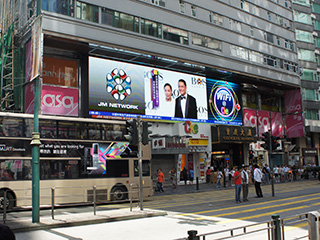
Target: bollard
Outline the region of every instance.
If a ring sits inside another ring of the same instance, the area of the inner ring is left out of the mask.
[[[199,177],[196,177],[196,190],[199,190]]]
[[[319,227],[319,222],[320,216],[319,212],[315,211],[313,212],[309,212],[308,215],[308,229],[309,239],[316,240],[320,240]]]
[[[188,238],[186,239],[191,240],[198,240],[201,239],[197,236],[195,235],[197,235],[197,231],[195,230],[189,230],[188,233]]]
[[[51,188],[51,211],[52,219],[54,219],[54,204],[55,192],[55,188],[53,188],[55,187]]]
[[[94,215],[96,215],[96,186],[93,186],[93,197],[94,211]]]
[[[130,183],[129,187],[130,191],[129,189],[130,193],[129,191],[130,197],[129,195],[130,201],[130,212],[132,212],[132,183]]]
[[[272,238],[273,236],[272,240],[281,240],[281,231],[280,220],[280,216],[276,214],[275,214],[271,216],[273,223],[274,228],[273,231]]]

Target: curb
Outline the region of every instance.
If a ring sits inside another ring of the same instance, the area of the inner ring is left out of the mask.
[[[80,221],[66,222],[59,222],[50,224],[40,223],[31,223],[25,224],[29,226],[18,227],[10,226],[12,224],[7,224],[12,230],[15,233],[26,232],[42,230],[57,228],[70,227],[87,225],[103,223],[121,221],[137,219],[153,217],[163,216],[167,215],[167,212],[160,211],[162,212],[153,212],[131,215],[118,216],[110,217],[105,217],[97,219],[93,219]]]

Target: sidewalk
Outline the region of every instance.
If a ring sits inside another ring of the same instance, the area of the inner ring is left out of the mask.
[[[31,211],[29,216],[22,217],[20,216],[16,217],[15,212],[7,214],[8,216],[6,223],[15,233],[48,229],[64,227],[78,226],[92,224],[111,222],[127,220],[160,216],[164,216],[168,214],[164,211],[150,210],[142,210],[135,208],[131,212],[129,208],[127,209],[98,210],[95,216],[93,212],[72,213],[70,212],[67,214],[56,214],[53,220],[50,215],[40,216],[40,223],[32,223]]]

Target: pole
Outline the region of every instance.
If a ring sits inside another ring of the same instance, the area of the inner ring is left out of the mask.
[[[38,77],[34,79],[35,88],[34,89],[34,131],[32,134],[32,139],[31,143],[32,147],[32,222],[35,223],[39,223],[39,183],[40,177],[39,156],[39,148],[40,142],[39,123],[39,119],[38,115],[39,111],[39,77]]]
[[[274,178],[273,174],[274,176],[273,169],[273,159],[271,158],[272,156],[272,129],[272,125],[271,112],[269,112],[270,131],[270,139],[269,143],[270,141],[269,152],[269,162],[270,160],[269,164],[270,166],[271,182],[272,194],[273,198],[275,196],[274,187]]]
[[[139,142],[138,140],[139,156],[139,190],[140,210],[143,210],[143,187],[142,170],[142,137],[141,120],[140,116],[137,117],[138,131],[138,136]]]
[[[280,216],[276,214],[275,214],[271,216],[273,223],[274,228],[273,231],[273,238],[274,236],[273,240],[281,240],[281,231],[280,220]]]

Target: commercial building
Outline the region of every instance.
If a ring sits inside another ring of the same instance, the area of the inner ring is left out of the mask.
[[[205,169],[210,166],[223,167],[227,164],[238,165],[249,163],[249,144],[271,128],[273,135],[290,139],[290,146],[300,144],[299,137],[304,136],[301,110],[292,109],[287,96],[293,96],[290,101],[299,101],[300,76],[292,8],[292,2],[287,0],[217,0],[213,1],[153,0],[108,1],[94,0],[80,1],[74,0],[12,1],[2,1],[2,36],[3,42],[2,59],[6,58],[4,54],[14,56],[2,62],[2,92],[1,110],[6,111],[32,113],[32,85],[28,81],[40,74],[42,94],[41,115],[54,115],[97,120],[88,127],[88,132],[96,134],[97,124],[104,118],[122,120],[138,116],[153,123],[154,138],[151,144],[153,171],[161,167],[166,174],[172,167],[194,168],[197,177],[204,178]],[[188,94],[194,96],[197,102],[197,117],[190,117],[183,110],[181,116],[174,113],[174,107],[179,95],[178,79],[185,79]],[[269,163],[266,152],[257,145],[251,145],[260,164]],[[290,152],[283,149],[275,155],[277,164],[289,163]],[[166,106],[164,86],[170,82],[172,103]],[[20,68],[10,67],[17,63]],[[99,132],[104,131],[99,124]]]

